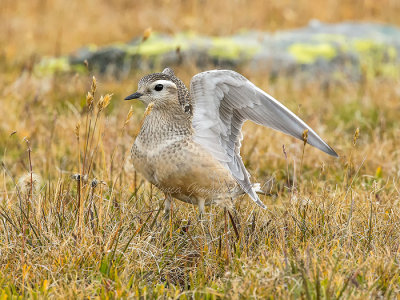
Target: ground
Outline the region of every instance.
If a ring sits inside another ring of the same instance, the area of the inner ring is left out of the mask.
[[[271,195],[260,197],[269,210],[262,210],[247,197],[239,198],[231,215],[219,207],[206,208],[205,221],[198,221],[196,207],[174,200],[172,215],[166,220],[162,218],[163,195],[133,170],[129,160],[129,149],[139,128],[145,110],[141,104],[121,100],[136,90],[138,80],[145,72],[138,69],[125,79],[103,77],[96,73],[60,74],[40,77],[31,73],[37,56],[54,55],[53,50],[66,54],[83,44],[108,42],[102,32],[111,26],[108,18],[116,19],[120,10],[124,20],[137,23],[119,35],[112,28],[107,38],[123,39],[143,31],[147,24],[143,19],[162,7],[169,19],[182,13],[183,23],[202,31],[195,16],[202,10],[196,6],[215,7],[208,2],[197,1],[191,6],[183,2],[176,13],[168,7],[174,1],[153,1],[136,6],[142,13],[136,21],[124,13],[124,0],[108,7],[104,2],[95,9],[90,0],[76,14],[76,25],[82,34],[67,29],[75,20],[70,12],[63,14],[63,1],[34,1],[31,8],[7,0],[0,13],[14,16],[5,21],[9,41],[2,40],[0,91],[0,155],[1,159],[0,198],[0,297],[63,298],[233,298],[307,298],[396,298],[400,291],[399,253],[400,189],[400,129],[398,125],[400,89],[399,79],[375,74],[360,81],[340,80],[330,81],[302,76],[270,78],[268,71],[254,73],[244,66],[237,70],[297,113],[337,151],[340,157],[335,159],[283,134],[246,122],[241,153],[254,181],[261,182]],[[239,0],[239,6],[253,16],[255,29],[266,30],[306,24],[307,18],[318,17],[317,9],[300,0],[295,8],[279,4],[269,4],[266,9],[274,13],[273,22],[264,20],[259,12],[261,1],[255,1],[256,8],[248,8]],[[342,6],[335,6],[336,16],[328,12],[321,13],[322,21],[339,21],[349,18],[399,22],[399,7],[397,1],[385,1],[386,6],[369,1],[342,1]],[[227,7],[239,20],[235,22],[210,16],[204,34],[232,33],[248,22],[234,8]],[[60,50],[55,50],[58,43],[37,28],[41,9],[45,12],[43,23],[50,37],[56,37],[57,24],[61,25]],[[174,72],[188,84],[192,75],[203,70],[183,65]],[[31,27],[31,38],[23,36],[16,35]],[[170,31],[183,29],[174,23],[168,23]],[[231,24],[229,29],[217,29],[222,24]],[[77,174],[87,174],[80,181]]]

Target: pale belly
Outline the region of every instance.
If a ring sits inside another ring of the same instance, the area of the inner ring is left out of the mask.
[[[163,147],[159,145],[157,149],[144,149],[145,147],[136,142],[132,149],[132,158],[135,169],[139,172],[149,181],[166,193],[180,200],[197,205],[199,201],[204,200],[206,205],[228,201],[232,195],[238,194],[238,186],[228,170],[220,163],[215,159],[203,148],[189,139],[185,139],[168,144]]]

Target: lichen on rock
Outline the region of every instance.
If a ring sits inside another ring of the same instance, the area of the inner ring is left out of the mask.
[[[246,65],[255,70],[268,70],[272,73],[286,73],[307,72],[314,74],[330,76],[341,72],[356,80],[372,74],[386,76],[395,76],[399,75],[400,49],[400,29],[386,25],[367,23],[352,23],[326,24],[315,21],[311,21],[309,26],[299,29],[277,32],[273,34],[253,31],[245,31],[231,36],[213,37],[197,35],[191,32],[185,32],[172,35],[157,33],[153,33],[145,38],[139,37],[126,44],[122,43],[116,43],[103,47],[90,45],[81,49],[67,57],[55,58],[44,58],[36,67],[37,73],[44,74],[60,72],[79,72],[85,70],[83,63],[87,61],[90,67],[101,73],[110,73],[116,76],[124,75],[136,69],[157,70],[161,69],[168,65],[196,64],[200,69],[211,68],[233,68]]]

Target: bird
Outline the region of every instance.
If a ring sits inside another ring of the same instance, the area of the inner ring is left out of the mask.
[[[205,215],[205,206],[214,204],[226,207],[232,206],[232,200],[246,193],[259,207],[266,208],[256,193],[263,193],[258,183],[252,183],[240,154],[241,143],[243,138],[241,130],[246,120],[274,129],[301,140],[334,157],[338,157],[337,153],[325,142],[302,120],[282,104],[242,75],[232,70],[212,70],[199,73],[192,78],[190,84],[190,91],[180,79],[176,76],[171,68],[166,68],[160,73],[148,74],[139,80],[137,91],[125,98],[125,100],[139,99],[146,107],[141,127],[131,149],[131,158],[135,170],[143,175],[145,179],[165,193],[164,212],[168,216],[171,206],[171,202],[173,198],[199,206],[199,216]]]

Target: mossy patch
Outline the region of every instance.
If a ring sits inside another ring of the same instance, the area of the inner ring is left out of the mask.
[[[368,53],[374,51],[382,51],[383,49],[383,45],[373,40],[365,39],[360,39],[358,40],[353,41],[354,49],[361,54],[364,53]]]
[[[82,65],[71,65],[68,57],[64,56],[62,57],[44,57],[39,63],[35,65],[34,73],[38,75],[51,75],[57,73],[65,73],[74,71],[75,72],[82,73],[86,72],[86,68]]]
[[[71,67],[69,63],[69,61],[67,57],[58,57],[60,58],[52,57],[44,57],[35,67],[35,72],[39,73],[40,74],[45,74],[49,73],[52,74],[58,72],[67,72],[71,71]]]
[[[359,54],[361,68],[365,76],[370,79],[377,75],[381,76],[394,78],[398,77],[400,73],[398,63],[396,62],[397,56],[397,51],[395,47],[391,46],[387,46],[383,44],[370,39],[358,39],[353,42],[353,49]]]
[[[327,60],[331,60],[337,55],[337,51],[333,46],[328,43],[312,44],[299,43],[295,43],[290,45],[288,49],[289,53],[293,56],[298,63],[303,64],[310,64],[314,63],[317,59],[322,58]]]
[[[320,33],[322,34],[317,34],[313,36],[313,40],[320,42],[332,42],[340,44],[345,44],[348,42],[348,38],[344,35],[340,34],[334,34]]]
[[[189,39],[187,35],[183,34],[177,35],[172,38],[167,38],[164,36],[157,33],[153,33],[146,41],[141,42],[137,45],[118,45],[119,49],[126,51],[127,54],[132,55],[140,55],[145,57],[156,56],[164,54],[170,52],[175,51],[179,48],[181,50],[186,50],[189,45]]]
[[[211,47],[208,52],[211,56],[219,58],[227,59],[236,60],[240,58],[249,58],[255,54],[259,49],[259,47],[238,42],[231,38],[226,38],[216,37],[212,39],[212,43]]]
[[[101,48],[91,44],[71,59],[67,57],[55,58],[44,58],[35,68],[36,73],[40,75],[47,74],[75,72],[86,72],[83,63],[86,59],[93,65],[99,66],[101,71],[123,69],[133,62],[142,61],[153,69],[161,68],[161,64],[176,52],[188,57],[200,65],[207,60],[217,64],[223,60],[230,65],[234,65],[246,63],[253,58],[261,63],[278,64],[280,59],[288,60],[292,63],[299,65],[314,65],[319,59],[327,62],[333,68],[329,68],[329,74],[338,66],[344,65],[356,77],[360,72],[367,77],[378,75],[393,77],[398,76],[398,52],[395,46],[367,37],[357,38],[351,35],[328,33],[310,33],[298,39],[294,36],[290,39],[276,37],[266,42],[260,39],[258,35],[252,33],[222,37],[212,37],[200,36],[192,32],[184,32],[172,35],[154,32],[145,39],[138,37],[133,43],[125,44],[121,42]]]

